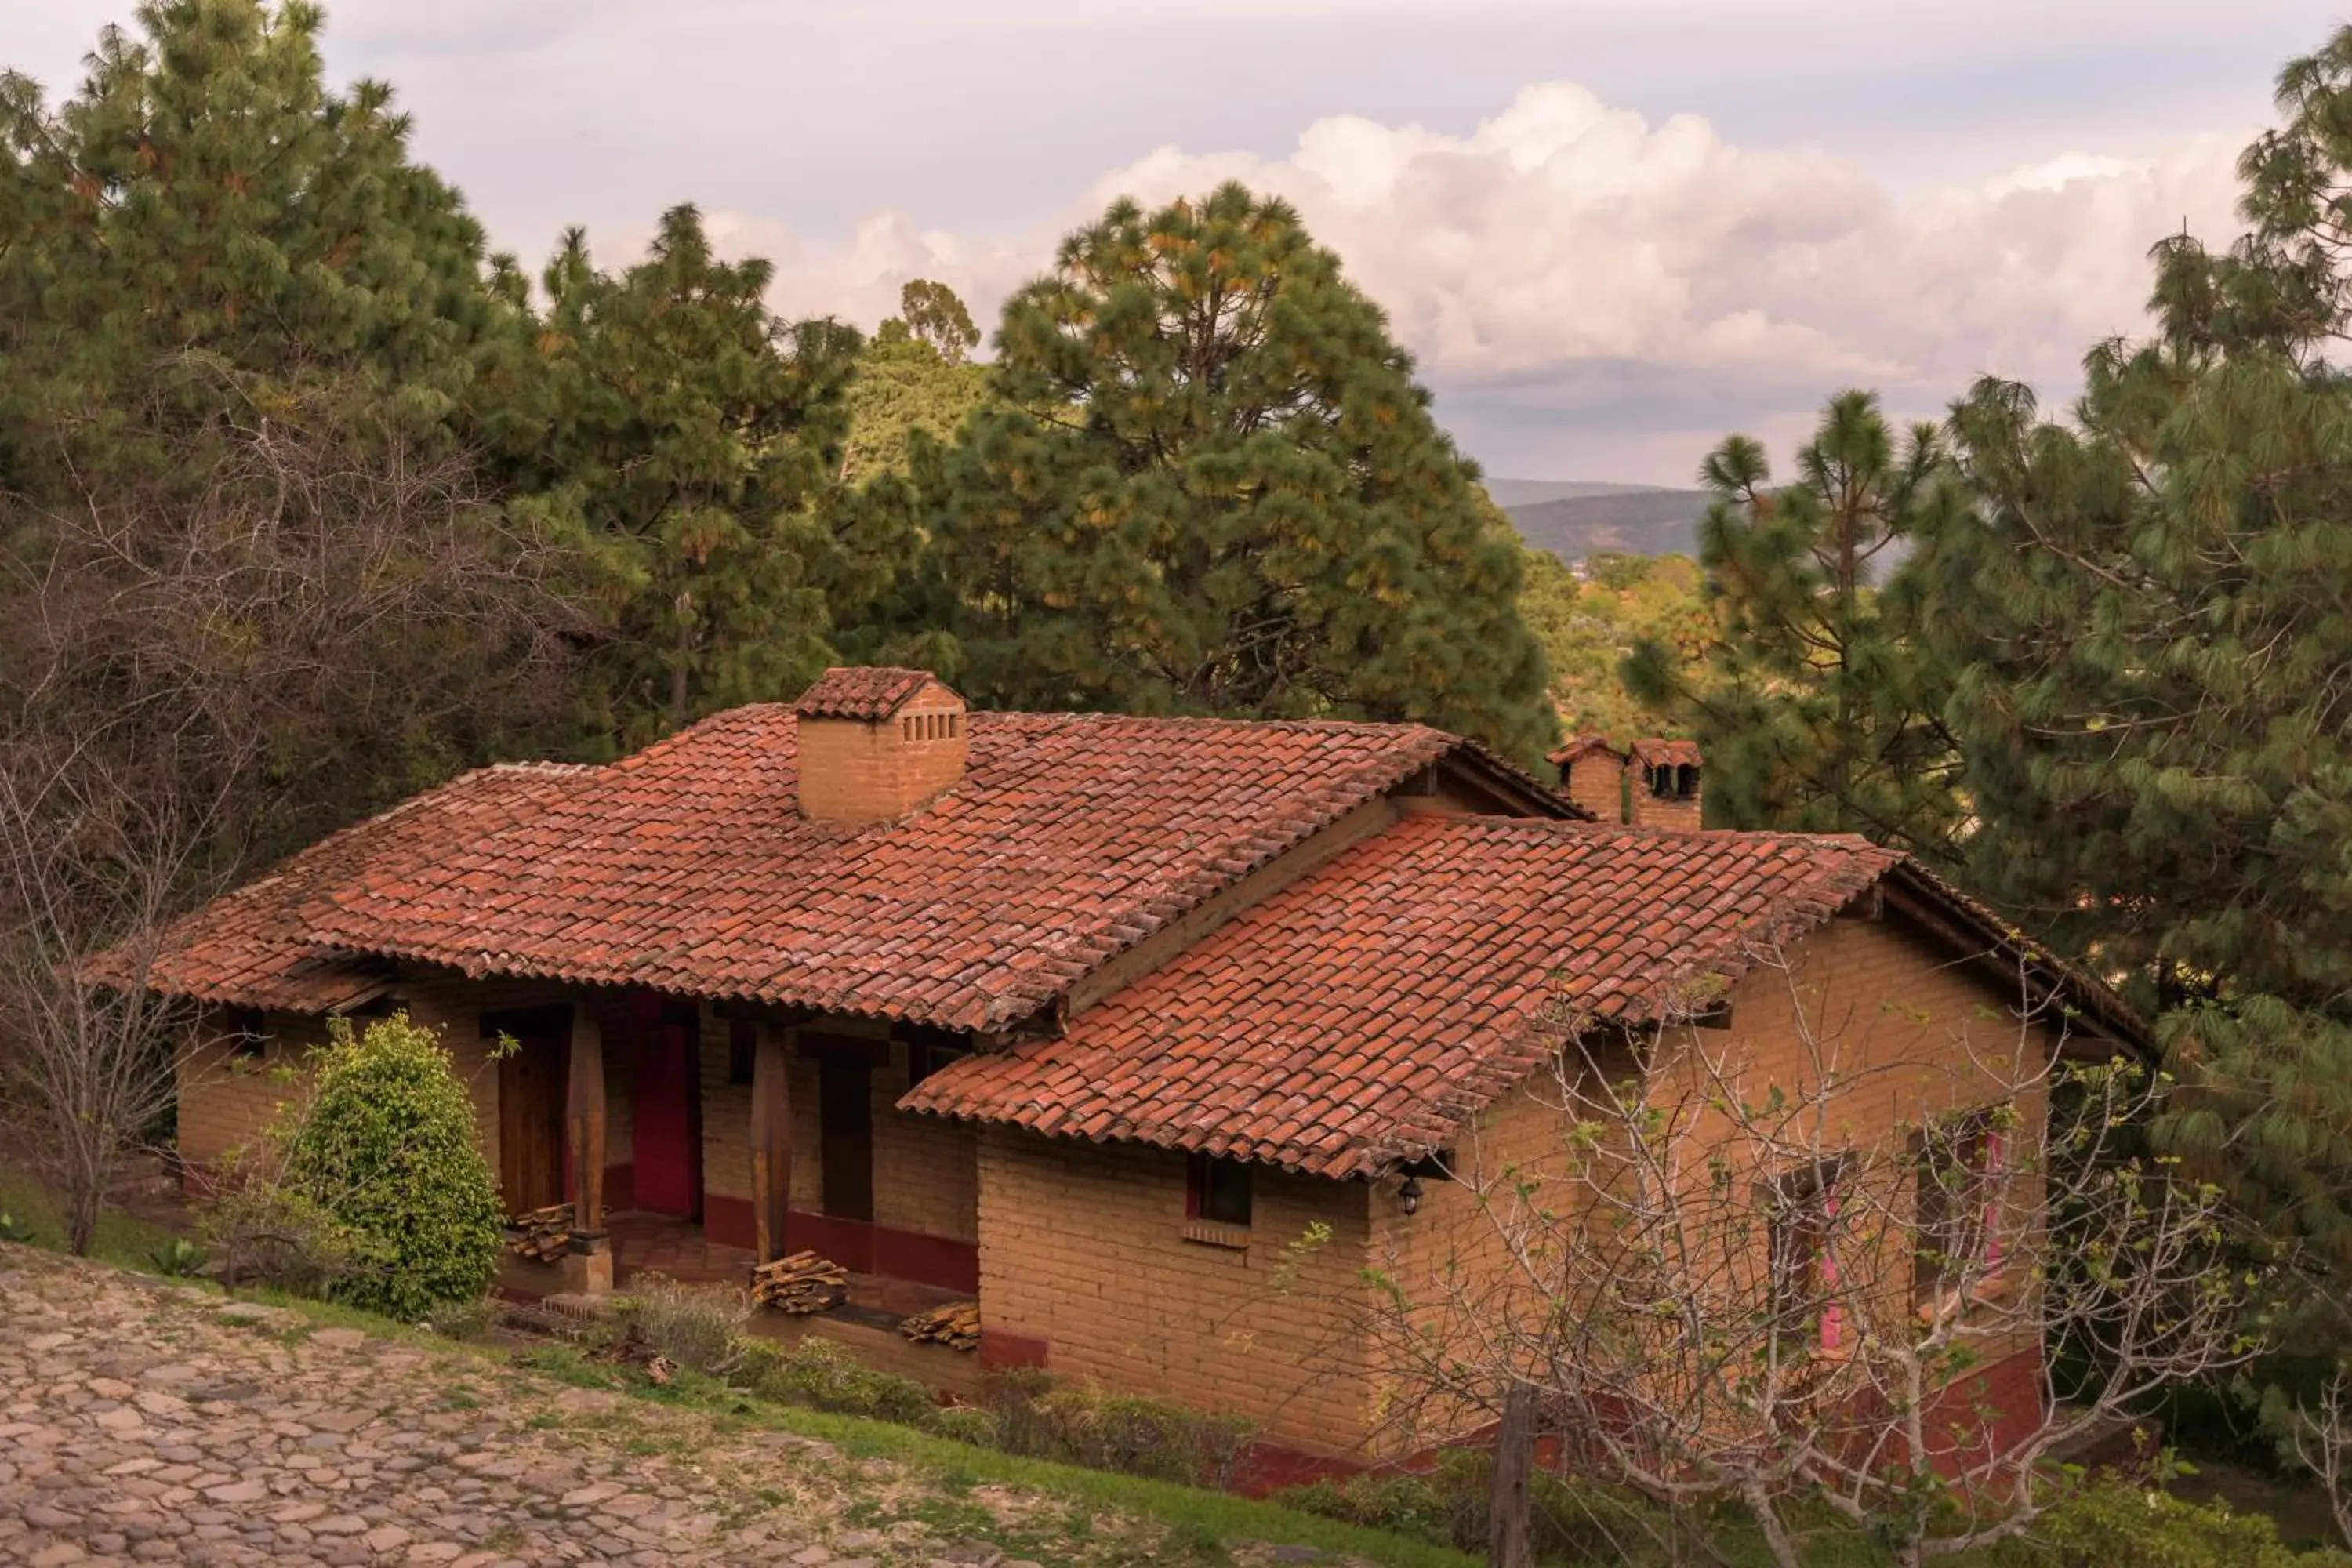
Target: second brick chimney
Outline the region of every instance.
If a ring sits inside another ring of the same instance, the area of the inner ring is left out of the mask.
[[[1701,755],[1696,742],[1646,739],[1633,742],[1627,765],[1629,809],[1626,819],[1631,825],[1696,833],[1702,828]]]
[[[830,668],[796,700],[800,813],[811,821],[863,826],[895,820],[934,802],[961,780],[968,747],[966,704],[961,697],[926,670],[883,667]]]

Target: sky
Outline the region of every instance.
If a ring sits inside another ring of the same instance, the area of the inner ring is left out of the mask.
[[[724,247],[776,262],[775,306],[875,325],[913,276],[949,281],[988,323],[1005,293],[1048,265],[1056,238],[1123,194],[1160,201],[1234,176],[1289,198],[1415,354],[1441,421],[1492,475],[1681,484],[1726,432],[1761,436],[1781,462],[1828,395],[1851,384],[1878,388],[1895,414],[1929,418],[1984,373],[2028,380],[2053,407],[2074,394],[2085,349],[2143,326],[2148,246],[2182,227],[2219,244],[2233,236],[2234,156],[2268,122],[2275,71],[2347,18],[2308,0],[330,0],[324,49],[331,77],[387,79],[415,120],[415,149],[462,189],[495,243],[535,268],[573,224],[608,265],[632,259],[668,205],[696,202]],[[65,93],[102,25],[130,18],[129,0],[0,0],[0,60]]]

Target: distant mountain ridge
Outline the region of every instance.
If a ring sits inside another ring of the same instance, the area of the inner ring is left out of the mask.
[[[1696,554],[1696,527],[1712,498],[1707,491],[1594,481],[1496,479],[1485,481],[1488,493],[1530,546],[1548,551],[1571,563],[1596,552],[1608,552],[1651,556],[1676,553]]]

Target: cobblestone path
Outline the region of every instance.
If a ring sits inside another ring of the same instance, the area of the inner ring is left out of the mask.
[[[1154,1526],[1086,1514],[1066,1501],[984,1486],[950,1496],[905,1464],[850,1457],[812,1439],[520,1372],[495,1354],[317,1326],[304,1316],[0,1243],[0,1562],[48,1567],[74,1563],[524,1564],[551,1563],[979,1564],[1020,1568],[1019,1555],[1072,1563],[1186,1561]]]

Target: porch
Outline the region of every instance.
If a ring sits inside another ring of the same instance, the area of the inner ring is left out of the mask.
[[[982,1373],[978,1354],[907,1340],[897,1330],[903,1319],[929,1308],[972,1299],[971,1294],[876,1273],[851,1271],[845,1302],[824,1312],[801,1316],[756,1310],[747,1326],[751,1332],[789,1343],[813,1332],[844,1345],[868,1365],[916,1379],[929,1387],[966,1399],[979,1398]],[[638,1276],[654,1272],[686,1283],[743,1286],[755,1258],[751,1249],[712,1240],[703,1226],[645,1211],[625,1210],[606,1216],[616,1289],[625,1289]]]
[[[897,1110],[898,1097],[961,1044],[949,1036],[768,1007],[719,1005],[645,991],[571,990],[559,1001],[478,1011],[480,1035],[514,1042],[498,1058],[494,1105],[484,1107],[508,1212],[569,1207],[572,1238],[561,1290],[614,1289],[644,1271],[741,1286],[754,1264],[807,1249],[848,1269],[854,1284],[843,1317],[894,1331],[898,1320],[925,1308],[978,1295],[978,1147],[971,1129]]]

